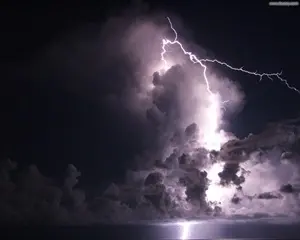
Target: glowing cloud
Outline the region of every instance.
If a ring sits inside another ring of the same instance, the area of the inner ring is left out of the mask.
[[[166,48],[170,45],[175,45],[179,46],[183,53],[188,57],[191,62],[195,64],[199,64],[203,70],[202,75],[205,81],[207,91],[210,95],[209,100],[209,105],[206,113],[209,118],[206,124],[202,133],[202,144],[209,150],[219,150],[222,144],[225,142],[223,137],[220,135],[219,128],[221,121],[222,109],[224,105],[229,100],[221,101],[219,93],[213,92],[210,81],[207,75],[207,71],[208,67],[204,63],[216,63],[227,67],[232,70],[237,71],[258,77],[260,81],[265,77],[269,78],[271,81],[275,77],[281,81],[290,89],[300,94],[300,91],[288,83],[287,80],[281,77],[282,72],[276,73],[261,73],[245,70],[243,67],[237,68],[230,65],[225,62],[220,61],[216,59],[200,59],[194,54],[186,50],[183,45],[178,39],[178,35],[169,17],[167,17],[171,28],[175,35],[174,39],[172,40],[165,38],[162,39],[162,44],[161,59],[164,63],[164,69],[169,69],[171,64],[166,58],[165,56],[167,52]]]

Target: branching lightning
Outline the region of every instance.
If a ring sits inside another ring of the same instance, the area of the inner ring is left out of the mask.
[[[198,59],[196,55],[191,52],[189,52],[185,49],[180,41],[178,41],[178,35],[169,17],[167,17],[168,20],[171,28],[175,35],[175,37],[172,41],[168,39],[164,38],[162,41],[162,46],[161,59],[166,65],[167,63],[165,57],[164,57],[167,51],[165,46],[172,45],[179,45],[183,53],[188,56],[191,61],[196,64],[200,64],[203,69],[203,76],[205,80],[206,84],[207,90],[210,94],[213,94],[210,85],[208,78],[206,74],[207,70],[207,66],[204,64],[208,62],[211,63],[216,63],[227,67],[231,69],[231,70],[238,71],[259,77],[260,82],[264,77],[266,77],[273,81],[275,77],[285,84],[288,88],[300,94],[300,90],[290,85],[287,80],[281,77],[282,73],[282,70],[281,72],[273,73],[258,73],[257,71],[253,72],[253,71],[246,70],[242,67],[238,68],[230,65],[225,62],[220,61],[216,59]]]

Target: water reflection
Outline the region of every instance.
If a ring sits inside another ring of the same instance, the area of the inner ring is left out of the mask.
[[[190,233],[191,223],[190,223],[188,221],[180,223],[181,229],[181,234],[180,239],[182,240],[186,240],[186,239],[190,238]]]
[[[281,219],[256,219],[248,220],[250,219],[228,220],[218,220],[187,221],[161,222],[148,223],[142,227],[146,236],[148,233],[155,238],[182,239],[180,240],[194,239],[239,238],[287,238],[285,237],[293,238],[298,237],[299,233],[300,224],[299,220],[295,221]]]

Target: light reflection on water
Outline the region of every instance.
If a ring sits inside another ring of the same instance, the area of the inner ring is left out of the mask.
[[[143,222],[145,223],[140,222],[138,225],[146,230],[141,230],[148,232],[147,227],[149,227],[149,232],[155,233],[155,237],[159,238],[178,239],[184,240],[191,239],[220,239],[224,238],[228,239],[239,238],[239,239],[246,238],[275,238],[280,239],[293,238],[297,237],[298,238],[300,226],[300,219],[294,218],[261,218],[259,219],[217,219],[195,220],[191,221],[185,220],[163,221]]]

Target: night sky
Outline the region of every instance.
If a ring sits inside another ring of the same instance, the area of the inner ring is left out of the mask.
[[[80,28],[86,30],[85,39],[91,38],[100,31],[103,23],[110,17],[121,12],[129,4],[121,1],[98,1],[98,4],[90,5],[78,4],[41,6],[32,4],[9,6],[2,8],[2,38],[1,51],[4,56],[1,80],[1,158],[10,157],[21,165],[36,164],[45,175],[59,176],[64,172],[68,163],[73,163],[82,173],[81,183],[90,186],[98,186],[103,182],[122,178],[122,174],[130,165],[134,156],[144,148],[136,122],[125,112],[118,113],[102,105],[98,97],[111,91],[119,91],[122,86],[115,77],[102,70],[94,74],[70,68],[65,69],[50,61],[46,62],[43,54],[48,51],[51,44],[62,40],[67,48],[71,48],[70,42],[73,32]],[[144,11],[148,13],[159,11],[177,15],[186,26],[195,43],[213,53],[218,59],[226,61],[235,66],[243,66],[248,69],[272,72],[283,70],[284,76],[291,85],[300,88],[299,77],[300,38],[299,33],[299,7],[269,7],[267,2],[240,1],[239,3],[200,1],[164,1],[159,5],[150,3]],[[239,83],[246,95],[246,104],[242,111],[228,119],[232,123],[227,128],[241,138],[252,132],[259,132],[267,122],[298,116],[300,103],[300,94],[286,88],[281,82],[265,79],[260,83],[257,78],[230,71],[220,67],[221,71],[234,81]],[[112,86],[104,86],[100,83],[108,77]],[[93,65],[93,57],[84,60]],[[77,82],[84,82],[80,86],[76,86]]]

